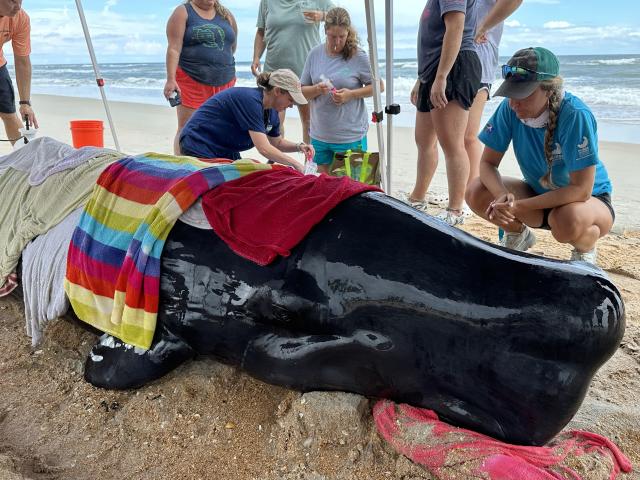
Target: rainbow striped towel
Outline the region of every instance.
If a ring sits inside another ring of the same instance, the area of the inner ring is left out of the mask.
[[[205,192],[223,183],[252,173],[281,167],[258,163],[251,160],[239,160],[233,163],[215,164],[203,162],[191,157],[177,157],[152,153],[124,158],[106,168],[99,177],[70,243],[68,256],[65,289],[74,311],[81,320],[130,344],[147,350],[151,345],[155,329],[159,302],[160,258],[164,243],[175,221]]]

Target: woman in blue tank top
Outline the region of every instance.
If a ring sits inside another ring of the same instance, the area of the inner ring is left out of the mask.
[[[237,24],[232,14],[216,0],[190,0],[176,8],[167,23],[167,34],[168,44],[166,56],[167,79],[164,89],[164,95],[168,99],[177,92],[181,98],[181,103],[177,107],[178,129],[174,142],[174,153],[178,155],[179,149],[178,141],[181,130],[193,113],[198,108],[210,97],[234,85],[236,80],[235,63],[234,55],[237,43]]]

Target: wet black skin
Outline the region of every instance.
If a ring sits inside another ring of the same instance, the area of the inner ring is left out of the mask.
[[[120,389],[134,388],[158,378],[197,354],[213,356],[223,362],[238,366],[259,380],[300,390],[340,390],[391,399],[433,409],[445,420],[512,443],[542,445],[558,433],[578,410],[594,373],[615,352],[624,332],[624,307],[618,290],[598,268],[509,251],[477,239],[379,193],[365,193],[344,202],[332,211],[291,253],[264,268],[234,254],[211,230],[200,230],[178,222],[168,238],[162,258],[161,303],[153,348],[143,355],[119,343],[114,347],[95,345],[84,372],[88,381],[100,387]]]

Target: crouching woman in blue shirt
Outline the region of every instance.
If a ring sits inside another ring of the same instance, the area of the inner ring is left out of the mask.
[[[301,172],[305,169],[303,164],[285,153],[299,151],[312,158],[315,153],[313,147],[304,143],[295,143],[280,137],[280,121],[277,113],[298,104],[307,104],[306,98],[302,94],[299,78],[289,69],[281,69],[270,73],[262,73],[257,78],[258,88],[235,87],[224,91],[212,97],[196,110],[182,130],[179,141],[181,154],[207,159],[220,158],[235,160],[240,158],[240,152],[248,150],[255,146],[259,153],[271,161],[290,166]]]
[[[507,97],[499,106],[480,134],[479,139],[485,144],[480,166],[480,177],[470,184],[466,193],[466,201],[476,214],[504,229],[505,234],[500,244],[513,250],[526,251],[536,242],[535,236],[529,227],[550,229],[555,240],[574,246],[571,259],[596,263],[596,241],[611,230],[615,217],[611,201],[611,184],[605,167],[599,158],[596,120],[588,107],[578,98],[563,90],[558,59],[551,51],[537,47],[520,50],[502,68],[504,81],[495,95]],[[498,167],[511,142],[524,180],[501,176]]]

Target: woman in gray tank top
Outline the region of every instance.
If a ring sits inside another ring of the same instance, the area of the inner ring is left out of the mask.
[[[164,89],[164,95],[168,100],[178,94],[181,101],[172,100],[171,105],[177,104],[178,129],[174,142],[174,153],[179,154],[178,140],[182,129],[195,110],[201,106],[208,98],[234,85],[236,78],[234,53],[236,49],[237,25],[234,16],[216,0],[190,0],[176,8],[167,23],[167,34],[168,44],[166,58],[167,79]]]

